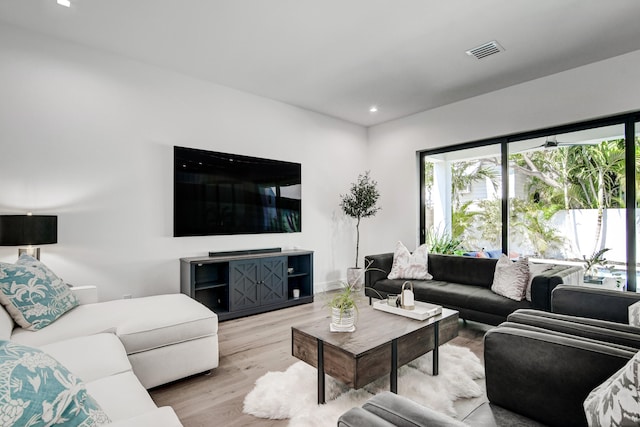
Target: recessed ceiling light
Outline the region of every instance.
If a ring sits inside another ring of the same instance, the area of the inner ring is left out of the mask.
[[[378,107],[375,105],[374,105],[370,107],[369,110],[370,113],[374,113],[378,112]]]
[[[57,4],[66,7],[70,7],[71,5],[71,1],[69,0],[57,0]]]

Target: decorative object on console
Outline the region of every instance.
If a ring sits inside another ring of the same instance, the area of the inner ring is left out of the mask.
[[[40,247],[32,247],[36,245],[53,244],[57,243],[57,216],[51,215],[33,215],[29,213],[26,215],[0,215],[0,246],[21,246],[28,245],[29,248],[19,248],[19,255],[26,253],[40,260]]]
[[[7,341],[0,341],[0,370],[4,373],[0,378],[0,389],[4,390],[0,395],[0,410],[3,426],[49,425],[90,426],[108,424],[110,420],[97,403],[88,393],[85,384],[66,368],[53,358],[41,350]]]
[[[32,330],[42,329],[56,320],[65,313],[78,305],[78,301],[69,288],[63,281],[42,263],[29,255],[23,254],[15,264],[0,263],[0,302],[7,310],[17,324],[24,328]]]
[[[493,283],[490,289],[495,293],[516,301],[522,301],[525,297],[526,289],[529,279],[529,268],[528,259],[525,258],[512,262],[504,253],[496,263]]]
[[[428,250],[426,245],[421,245],[411,254],[404,244],[398,240],[394,253],[392,268],[388,275],[388,279],[404,279],[427,280],[431,280],[432,278],[428,271]]]
[[[359,228],[361,219],[373,216],[382,208],[376,206],[380,195],[377,186],[377,182],[371,179],[369,175],[369,170],[364,173],[359,175],[356,182],[352,183],[348,193],[340,196],[340,205],[344,213],[348,216],[356,219],[356,247],[355,266],[356,272],[347,270],[347,280],[350,285],[355,285],[359,290],[364,282],[364,273],[360,268],[358,271],[359,245],[360,235]]]

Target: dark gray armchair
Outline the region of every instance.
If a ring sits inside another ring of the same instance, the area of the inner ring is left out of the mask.
[[[570,285],[559,285],[552,291],[551,298],[551,312],[581,317],[598,319],[621,323],[628,324],[628,307],[636,302],[640,301],[640,294],[634,292],[630,292],[595,288],[591,287]]]

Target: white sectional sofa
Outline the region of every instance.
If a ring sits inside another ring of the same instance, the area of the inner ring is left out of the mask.
[[[134,374],[122,344],[115,334],[102,333],[60,341],[39,348],[50,355],[81,379],[86,385],[88,393],[94,398],[113,423],[108,426],[121,427],[129,426],[144,427],[177,427],[182,425],[171,407],[157,407],[145,389]]]
[[[147,389],[191,375],[207,371],[218,366],[218,323],[216,314],[201,304],[183,294],[172,294],[138,298],[98,302],[96,287],[90,286],[71,288],[80,304],[43,329],[33,331],[17,327],[5,310],[0,316],[0,339],[9,339],[17,343],[37,347],[67,339],[107,332],[115,334],[123,344],[136,376]]]
[[[218,322],[215,313],[183,294],[160,295],[133,299],[98,302],[95,287],[71,288],[81,303],[44,328],[34,331],[18,327],[5,309],[0,306],[0,339],[40,349],[54,358],[85,383],[89,393],[116,426],[181,426],[180,422],[171,407],[157,408],[145,389],[213,369],[218,366]]]
[[[182,425],[171,407],[157,408],[146,389],[216,368],[218,364],[218,320],[217,315],[198,302],[182,294],[161,295],[132,299],[98,302],[96,287],[91,286],[71,288],[39,260],[23,254],[14,265],[0,262],[0,425],[4,427],[59,425],[82,427],[97,426],[110,423],[116,426],[171,427]]]

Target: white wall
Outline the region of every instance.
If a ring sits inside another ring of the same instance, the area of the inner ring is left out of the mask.
[[[294,246],[315,251],[315,287],[340,279],[351,263],[355,246],[353,225],[340,214],[338,197],[365,167],[366,129],[328,117],[84,47],[47,38],[7,26],[0,26],[0,214],[58,214],[58,244],[42,247],[42,261],[71,284],[97,284],[101,300],[120,298],[125,294],[140,296],[179,291],[179,257],[206,255],[208,251]],[[173,187],[173,145],[185,146],[302,163],[303,195],[303,232],[290,234],[172,238]],[[0,247],[0,261],[14,262],[18,252],[16,247]]]
[[[640,50],[625,55],[532,81],[369,128],[369,146],[368,155],[370,172],[379,180],[383,210],[366,224],[365,233],[375,234],[375,238],[365,241],[364,254],[392,251],[397,240],[402,240],[411,250],[418,241],[419,220],[417,151],[532,130],[626,112],[640,110],[640,84],[637,71],[640,67]]]
[[[361,255],[391,251],[398,239],[413,247],[418,239],[418,172],[416,151],[640,109],[640,87],[635,73],[640,64],[639,51],[365,129],[355,125],[116,56],[0,25],[0,214],[35,213],[59,215],[59,244],[42,247],[42,260],[70,283],[98,285],[101,299],[121,298],[125,293],[137,296],[178,291],[178,258],[205,255],[208,251],[295,246],[315,251],[315,280],[317,287],[338,280],[352,263],[354,249],[353,224],[342,217],[337,200],[359,173],[368,168],[380,185],[382,210],[373,218],[363,220]],[[290,234],[172,238],[172,146],[178,145],[299,162],[303,170],[303,232]],[[16,259],[17,248],[0,246],[0,261],[12,262]]]

